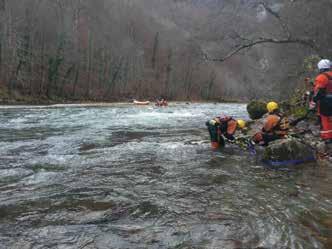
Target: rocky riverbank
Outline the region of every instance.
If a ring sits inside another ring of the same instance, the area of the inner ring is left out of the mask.
[[[301,113],[305,113],[303,107],[299,106],[296,108],[288,108],[282,111],[288,115],[291,126],[288,138],[272,142],[268,147],[266,147],[262,153],[262,159],[266,161],[275,162],[283,162],[298,163],[310,161],[314,158],[320,165],[332,165],[332,145],[327,145],[320,137],[320,126],[318,122],[316,114],[314,112],[303,114],[301,118]],[[267,114],[263,115],[265,106],[260,101],[254,101],[249,103],[247,109],[250,117],[259,118],[249,121],[249,127],[246,136],[251,137],[256,133],[260,131],[263,126]]]

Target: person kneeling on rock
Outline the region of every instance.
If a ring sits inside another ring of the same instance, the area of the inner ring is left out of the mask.
[[[286,137],[288,135],[289,127],[289,121],[287,117],[279,111],[279,107],[277,103],[275,102],[269,102],[267,105],[268,115],[265,121],[263,126],[262,131],[255,134],[252,140],[257,144],[259,144],[263,146],[266,146],[271,142],[278,139],[282,139]]]
[[[225,139],[232,141],[236,140],[235,139],[234,135],[237,129],[244,129],[246,126],[246,122],[243,120],[236,120],[231,117],[227,116],[220,116],[222,117],[217,117],[211,120],[206,122],[210,136],[211,140],[211,146],[213,149],[217,149],[220,147],[224,147],[225,145]]]

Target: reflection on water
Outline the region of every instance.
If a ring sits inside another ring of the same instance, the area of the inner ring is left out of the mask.
[[[195,104],[191,105],[177,104],[168,108],[138,107],[121,104],[105,106],[72,106],[9,108],[0,108],[0,248],[119,248],[310,248],[332,248],[332,169],[311,164],[280,171],[266,169],[246,152],[234,147],[227,148],[223,153],[210,151],[204,123],[210,117],[223,113],[246,119],[245,105],[231,104]]]

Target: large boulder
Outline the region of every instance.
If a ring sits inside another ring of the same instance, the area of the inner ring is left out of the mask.
[[[263,115],[267,113],[266,104],[267,103],[260,101],[258,101],[254,100],[256,101],[251,101],[247,106],[247,110],[250,117],[250,118],[254,120],[259,119],[263,117]]]
[[[315,160],[314,153],[312,148],[308,145],[295,138],[289,138],[287,139],[282,139],[271,142],[265,150],[263,154],[263,160],[271,164],[280,165],[286,165],[297,164]]]

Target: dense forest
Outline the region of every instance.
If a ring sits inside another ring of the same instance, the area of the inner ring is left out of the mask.
[[[113,101],[128,100],[132,98],[151,99],[162,95],[173,100],[219,100],[236,99],[243,100],[265,97],[282,98],[292,93],[295,88],[301,84],[301,79],[313,73],[313,69],[305,63],[321,57],[332,58],[332,38],[330,32],[332,1],[326,0],[128,0],[0,0],[0,100],[4,101],[21,97],[37,100],[76,100]]]

